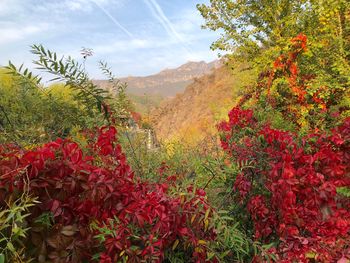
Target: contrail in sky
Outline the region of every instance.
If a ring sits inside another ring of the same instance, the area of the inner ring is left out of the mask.
[[[90,0],[100,9],[101,9],[106,16],[120,29],[125,33],[131,38],[133,38],[133,34],[129,31],[116,20],[104,7],[94,0]]]
[[[189,49],[187,48],[185,44],[186,44],[182,37],[180,36],[164,13],[162,9],[156,0],[144,0],[144,1],[151,11],[154,17],[160,22],[163,27],[171,37],[175,37],[179,42],[183,44],[184,49],[189,53],[191,53]]]

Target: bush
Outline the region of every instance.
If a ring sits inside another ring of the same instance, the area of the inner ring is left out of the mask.
[[[301,75],[297,66],[297,59],[302,51],[306,49],[306,36],[300,35],[292,40],[291,50],[286,56],[281,55],[274,64],[274,69],[265,74],[256,87],[255,92],[242,99],[241,103],[229,112],[229,120],[222,122],[219,126],[222,147],[230,157],[232,163],[240,168],[235,174],[233,184],[228,186],[236,191],[233,195],[237,204],[235,208],[242,214],[236,217],[241,220],[244,229],[256,240],[270,246],[267,253],[279,262],[342,262],[350,257],[349,243],[350,237],[350,201],[347,196],[350,179],[350,118],[339,118],[339,112],[334,112],[334,108],[337,104],[337,99],[345,95],[336,90],[321,87],[316,92],[308,85],[310,78]],[[264,117],[256,109],[266,113],[266,109],[284,116],[284,125],[278,124],[279,128],[273,127],[277,123]],[[244,104],[249,104],[253,100],[258,102],[252,106],[255,110],[242,108]],[[262,255],[255,257],[254,261],[259,262],[263,261]],[[290,127],[288,132],[280,126]],[[329,130],[335,123],[341,124]],[[308,125],[302,125],[301,121],[306,121]],[[325,94],[321,95],[325,89]]]
[[[14,148],[8,151],[2,146],[1,151],[0,189],[4,200],[16,197],[21,194],[27,181],[31,196],[36,196],[40,203],[30,208],[31,215],[25,220],[30,228],[25,251],[41,263],[47,260],[78,262],[85,260],[99,259],[100,262],[133,261],[137,262],[143,260],[161,261],[166,254],[179,253],[185,258],[191,258],[195,261],[203,262],[206,258],[208,244],[216,237],[210,222],[212,211],[206,200],[204,191],[190,187],[186,190],[173,196],[168,195],[168,189],[172,187],[173,178],[164,178],[161,182],[153,184],[139,181],[127,163],[125,156],[116,140],[116,130],[113,126],[99,129],[97,139],[90,133],[91,141],[87,147],[88,154],[84,154],[78,145],[72,141],[59,139],[34,150],[26,151]],[[1,209],[5,206],[1,202]]]

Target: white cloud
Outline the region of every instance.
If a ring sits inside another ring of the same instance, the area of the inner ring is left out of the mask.
[[[66,1],[65,4],[66,5],[68,9],[75,11],[76,10],[82,10],[86,8],[83,2],[84,1]]]
[[[44,32],[49,29],[49,25],[45,23],[42,24],[34,25],[18,26],[17,24],[16,28],[14,25],[9,26],[5,26],[1,25],[0,30],[0,45],[3,44],[7,44],[12,42],[21,40],[39,33],[41,34]]]
[[[126,0],[69,0],[0,0],[0,1],[5,1],[10,3],[10,6],[13,6],[12,1],[18,6],[16,11],[14,5],[11,9],[13,15],[18,14],[18,11],[27,15],[33,14],[37,16],[48,15],[52,18],[61,18],[66,17],[68,13],[88,13],[95,12],[96,8],[96,3],[103,7],[116,8],[120,8],[124,5]]]

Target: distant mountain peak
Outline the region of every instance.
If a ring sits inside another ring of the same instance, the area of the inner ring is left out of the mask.
[[[205,75],[210,73],[214,69],[220,67],[222,63],[218,60],[207,63],[204,61],[190,61],[176,68],[165,69],[156,74],[148,76],[141,77],[135,76],[130,76],[119,79],[123,82],[125,82],[128,84],[127,91],[129,93],[138,95],[151,94],[158,94],[165,97],[174,97],[175,95],[184,91],[186,86],[193,82],[194,79]],[[107,82],[101,81],[96,81],[103,85],[108,85]]]

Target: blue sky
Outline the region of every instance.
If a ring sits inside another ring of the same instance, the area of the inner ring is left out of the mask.
[[[155,73],[163,69],[176,67],[188,61],[197,61],[204,60],[208,62],[216,59],[217,53],[210,50],[210,44],[218,37],[217,33],[200,29],[203,20],[196,8],[196,3],[207,3],[207,0],[0,0],[0,65],[6,65],[9,59],[16,64],[24,63],[28,67],[33,67],[30,62],[35,58],[29,51],[29,45],[34,44],[40,44],[63,55],[70,55],[81,61],[80,51],[82,47],[93,48],[94,56],[88,58],[87,69],[92,78],[101,78],[97,63],[100,60],[107,61],[116,76],[141,75],[147,75]]]

